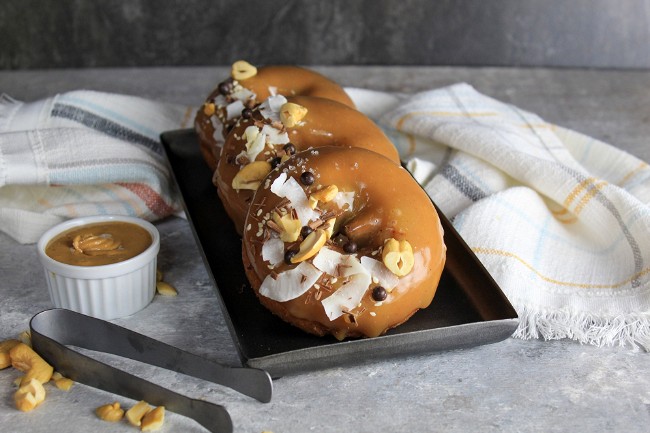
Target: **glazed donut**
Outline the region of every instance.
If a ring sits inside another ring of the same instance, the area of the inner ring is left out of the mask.
[[[395,147],[377,125],[360,112],[335,101],[321,98],[300,96],[285,98],[281,94],[268,99],[255,111],[250,114],[250,118],[242,118],[235,126],[226,139],[213,180],[226,211],[233,221],[237,232],[241,234],[251,198],[263,178],[289,154],[310,148],[326,146],[361,147],[377,152],[391,159],[395,164],[399,164],[399,156]],[[280,115],[283,107],[293,108],[293,117],[285,109],[283,121]]]
[[[202,155],[212,170],[216,168],[220,148],[231,127],[241,115],[243,109],[253,107],[275,94],[287,96],[313,96],[334,100],[354,108],[354,104],[342,87],[333,81],[316,72],[296,66],[268,66],[257,68],[245,61],[238,61],[233,64],[230,77],[221,83],[213,90],[195,116],[195,129],[198,134]]]
[[[440,220],[429,198],[405,169],[379,154],[360,148],[323,147],[298,153],[271,172],[253,198],[244,233],[242,255],[246,273],[252,288],[263,305],[282,319],[310,333],[318,335],[332,334],[339,340],[349,337],[375,337],[404,322],[418,310],[429,305],[436,291],[446,258],[446,252]]]

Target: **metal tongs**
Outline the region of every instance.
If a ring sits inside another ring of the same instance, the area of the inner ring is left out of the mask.
[[[212,433],[232,432],[233,426],[227,410],[222,406],[212,403],[187,397],[86,356],[65,346],[69,345],[120,356],[223,385],[263,402],[270,402],[272,394],[272,379],[266,371],[258,369],[226,366],[205,359],[109,322],[64,309],[50,309],[37,314],[30,321],[32,344],[35,350],[59,372],[72,380],[137,400],[144,400],[156,406],[164,405],[170,411],[192,418]]]

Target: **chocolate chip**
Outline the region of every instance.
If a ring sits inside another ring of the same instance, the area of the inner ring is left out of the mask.
[[[283,149],[287,155],[292,155],[296,153],[296,147],[291,143],[287,143],[283,148]]]
[[[313,229],[310,227],[306,225],[301,228],[301,232],[300,233],[303,238],[303,239],[313,232]]]
[[[290,249],[286,251],[284,256],[284,260],[286,264],[292,264],[291,259],[296,255],[298,251],[294,249]]]
[[[352,241],[349,241],[343,245],[343,249],[345,253],[350,254],[356,253],[357,249],[357,245],[356,243]]]
[[[307,186],[314,184],[315,178],[312,172],[306,171],[301,174],[300,179],[303,184]]]
[[[274,157],[270,162],[272,169],[275,169],[281,162],[281,158],[279,157]]]
[[[373,300],[380,302],[383,301],[387,298],[387,293],[385,289],[381,286],[377,286],[373,288],[372,292],[372,296]]]
[[[241,113],[242,118],[245,119],[249,119],[253,117],[253,110],[249,108],[244,108]]]
[[[219,83],[218,87],[219,93],[225,96],[229,94],[232,88],[232,83],[227,81],[226,81]]]

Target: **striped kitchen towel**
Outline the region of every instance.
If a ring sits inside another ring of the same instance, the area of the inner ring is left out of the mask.
[[[161,131],[179,128],[191,123],[189,118],[192,112],[186,107],[154,102],[135,97],[89,91],[74,91],[31,103],[21,103],[5,95],[0,96],[0,229],[22,243],[35,242],[43,231],[55,224],[71,217],[101,214],[114,214],[136,216],[150,220],[155,220],[180,211],[178,196],[167,167],[159,137]]]
[[[394,96],[361,91],[352,92],[355,102],[383,125],[417,179],[442,210],[499,284],[519,314],[521,324],[514,335],[521,338],[570,339],[597,345],[625,345],[650,350],[650,169],[645,162],[612,146],[573,131],[546,122],[536,115],[485,96],[465,83],[409,96]]]

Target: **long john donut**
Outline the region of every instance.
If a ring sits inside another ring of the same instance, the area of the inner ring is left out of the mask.
[[[223,139],[240,116],[243,109],[251,108],[264,101],[270,96],[277,94],[287,96],[314,96],[333,100],[354,108],[354,104],[343,88],[333,81],[314,71],[295,66],[266,66],[258,68],[244,61],[237,61],[232,66],[231,76],[217,85],[197,112],[195,118],[195,129],[198,135],[202,154],[211,169],[215,169]]]
[[[244,118],[240,119],[226,139],[213,180],[226,210],[234,223],[237,231],[241,234],[250,201],[258,185],[270,170],[290,154],[307,149],[325,146],[360,147],[382,154],[398,165],[400,156],[394,146],[378,126],[363,114],[336,101],[320,98],[301,96],[285,98],[279,95],[268,100],[260,106],[260,110],[252,111]],[[288,107],[298,111],[291,116],[291,112],[281,113],[282,107]],[[260,149],[260,138],[259,134],[266,134],[264,147]]]
[[[323,147],[298,153],[271,172],[254,196],[244,230],[242,255],[248,279],[262,304],[282,319],[308,332],[318,335],[332,334],[339,339],[358,336],[375,337],[404,322],[419,309],[429,305],[435,293],[445,261],[446,250],[439,218],[429,198],[405,170],[387,158],[366,149]]]

